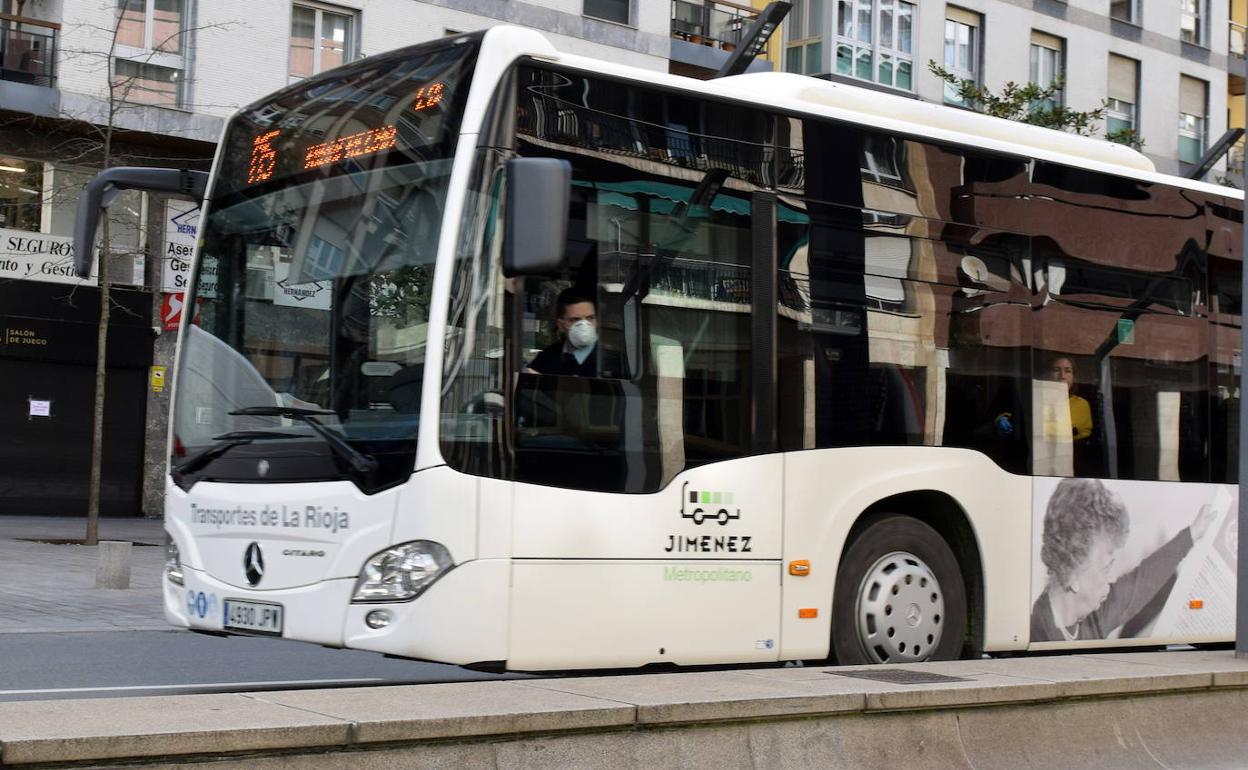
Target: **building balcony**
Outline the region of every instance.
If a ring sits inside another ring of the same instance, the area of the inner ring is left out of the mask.
[[[1225,176],[1219,179],[1213,179],[1213,181],[1244,189],[1245,155],[1245,140],[1242,138],[1229,149],[1227,156]]]
[[[50,88],[55,88],[54,66],[56,55],[56,40],[60,24],[0,13],[0,80],[22,83]]]
[[[1246,64],[1248,53],[1248,26],[1230,19],[1228,23],[1229,32],[1228,49],[1229,53],[1228,62],[1228,69],[1231,74],[1242,77],[1248,74],[1248,68]]]
[[[723,0],[671,0],[671,31],[672,37],[671,56],[674,73],[706,76],[719,69],[742,41],[744,35],[758,14],[757,9]],[[765,48],[750,67],[750,71],[773,69]]]

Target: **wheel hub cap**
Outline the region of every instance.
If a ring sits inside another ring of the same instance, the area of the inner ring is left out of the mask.
[[[888,554],[877,561],[866,574],[859,591],[855,611],[859,637],[870,658],[879,663],[917,662],[928,659],[940,644],[944,618],[943,592],[930,568],[915,555],[901,551]]]

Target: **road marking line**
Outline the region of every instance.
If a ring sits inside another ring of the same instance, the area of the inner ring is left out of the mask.
[[[202,689],[228,687],[248,687],[282,685],[341,684],[352,684],[387,681],[382,678],[356,678],[354,679],[297,680],[210,683],[98,687],[42,689],[8,690],[0,690],[0,696],[11,695],[74,693],[176,689]]]

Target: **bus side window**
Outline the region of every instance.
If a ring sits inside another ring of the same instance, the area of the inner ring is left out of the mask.
[[[1152,264],[1113,263],[1101,257],[1092,238],[1069,235],[1062,240],[1036,239],[1037,263],[1045,265],[1045,292],[1042,308],[1035,315],[1037,345],[1033,356],[1037,396],[1049,392],[1043,407],[1066,422],[1036,420],[1036,474],[1169,481],[1207,481],[1210,476],[1210,454],[1206,435],[1209,423],[1209,323],[1197,305],[1204,291],[1203,258],[1189,240],[1181,253],[1162,259],[1140,239],[1131,253],[1151,255]],[[1117,222],[1110,222],[1128,241],[1134,238],[1131,213],[1116,212]],[[1054,464],[1042,463],[1043,446],[1048,446]]]
[[[1210,481],[1223,483],[1236,483],[1238,478],[1240,388],[1242,303],[1241,290],[1242,263],[1238,260],[1210,256],[1210,318],[1212,347],[1210,361],[1211,394],[1210,415]]]

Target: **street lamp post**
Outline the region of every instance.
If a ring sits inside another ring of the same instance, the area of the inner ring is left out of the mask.
[[[1237,551],[1237,587],[1235,653],[1236,657],[1248,658],[1248,545],[1242,535],[1248,527],[1248,498],[1245,494],[1245,480],[1248,476],[1248,409],[1244,409],[1244,398],[1248,393],[1248,381],[1245,377],[1244,352],[1248,350],[1248,326],[1245,322],[1243,301],[1248,297],[1248,270],[1244,269],[1248,248],[1248,230],[1241,215],[1241,294],[1240,305],[1241,331],[1239,389],[1238,500],[1238,529],[1239,533]],[[1244,98],[1246,117],[1248,119],[1248,98]]]

